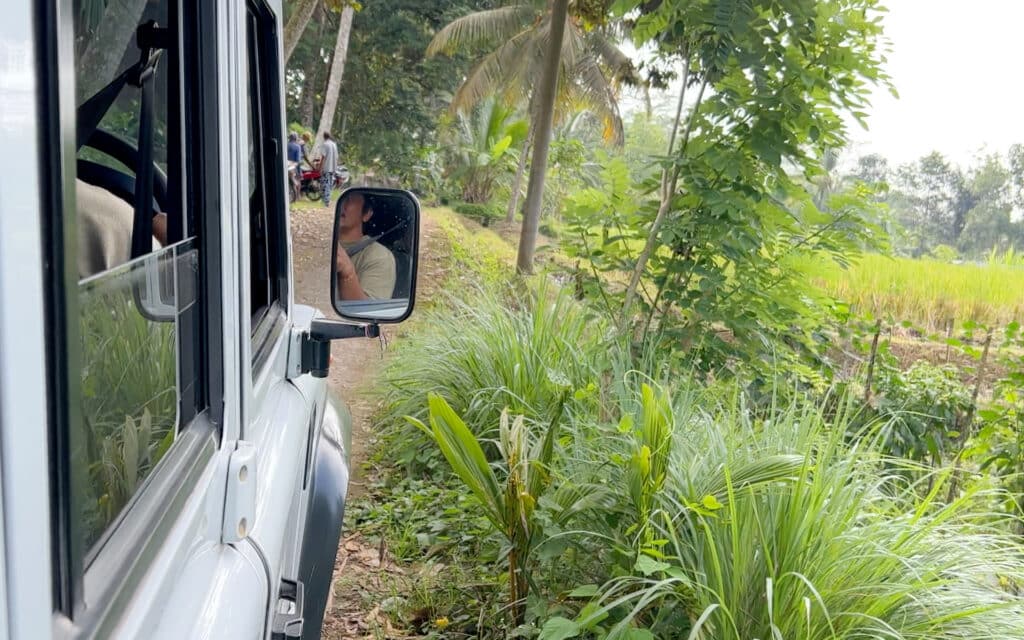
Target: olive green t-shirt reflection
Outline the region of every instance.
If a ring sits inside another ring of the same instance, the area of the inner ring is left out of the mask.
[[[391,299],[396,280],[396,266],[395,259],[391,251],[377,242],[372,242],[351,258],[361,287],[368,297],[372,299]],[[364,240],[366,235],[358,241],[350,243],[342,243],[343,247],[348,248]]]

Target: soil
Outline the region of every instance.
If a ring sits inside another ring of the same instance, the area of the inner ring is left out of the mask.
[[[357,531],[344,531],[335,564],[334,587],[324,620],[322,634],[324,640],[363,638],[402,638],[417,637],[392,627],[386,612],[397,594],[407,593],[420,578],[415,572],[395,565],[386,547],[366,539]],[[384,326],[381,340],[341,340],[332,342],[332,365],[328,379],[330,389],[342,399],[352,414],[352,449],[350,453],[351,476],[348,495],[348,502],[359,500],[366,493],[367,461],[375,442],[372,420],[379,406],[373,394],[378,375],[391,352],[391,346],[405,335],[402,329]],[[295,302],[316,307],[328,316],[332,316],[327,270],[330,261],[332,209],[304,207],[293,211],[291,221],[294,264]],[[444,280],[446,242],[443,234],[429,217],[424,216],[421,226],[420,257],[416,297],[420,302],[431,299]]]

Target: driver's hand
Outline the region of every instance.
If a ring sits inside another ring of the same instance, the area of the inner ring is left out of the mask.
[[[167,224],[167,216],[163,213],[154,214],[152,221],[153,233],[154,238],[163,246],[167,246],[168,229]]]
[[[357,275],[356,270],[345,248],[338,243],[336,253],[336,272],[343,280],[347,280]]]

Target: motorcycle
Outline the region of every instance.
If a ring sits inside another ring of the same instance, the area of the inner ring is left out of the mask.
[[[289,168],[289,178],[291,183],[290,196],[290,201],[295,202],[301,195],[305,195],[307,199],[314,202],[322,198],[321,179],[322,175],[318,168],[302,168],[294,166]],[[334,175],[334,189],[340,190],[349,184],[351,180],[350,172],[344,165],[340,165]],[[296,178],[296,171],[301,171],[300,178]]]

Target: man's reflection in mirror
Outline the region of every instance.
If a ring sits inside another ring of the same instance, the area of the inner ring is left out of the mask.
[[[360,193],[349,193],[339,204],[341,212],[338,221],[338,245],[336,253],[337,296],[342,300],[391,299],[396,281],[396,264],[394,256],[389,249],[364,234],[364,224],[370,220],[374,213],[370,202]]]

